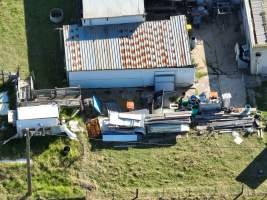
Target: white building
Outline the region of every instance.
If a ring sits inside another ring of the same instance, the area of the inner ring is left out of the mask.
[[[241,5],[241,11],[243,20],[244,32],[246,37],[246,41],[248,45],[250,53],[250,70],[252,74],[256,74],[267,75],[267,0],[242,0]]]
[[[27,128],[30,129],[47,128],[57,126],[59,125],[59,109],[57,104],[49,104],[45,105],[32,106],[18,107],[17,109],[16,124],[17,132],[20,136],[23,132],[23,130]]]
[[[141,22],[145,21],[145,17],[144,0],[82,0],[83,8],[83,13],[82,24],[85,26],[103,25],[114,24],[128,23]]]
[[[65,54],[65,58],[67,75],[70,86],[80,86],[83,88],[106,88],[129,87],[138,87],[155,86],[156,88],[182,86],[188,86],[193,84],[195,76],[195,69],[192,64],[189,43],[188,33],[186,27],[186,16],[172,16],[170,20],[150,21],[139,23],[132,23],[97,26],[88,26],[68,25],[63,27]]]

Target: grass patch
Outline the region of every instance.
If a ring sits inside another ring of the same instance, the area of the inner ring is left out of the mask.
[[[256,88],[255,92],[256,94],[256,101],[258,109],[262,112],[262,116],[265,118],[267,118],[267,100],[266,102],[267,96],[267,81],[262,83],[261,87]]]
[[[208,75],[208,72],[204,72],[196,71],[196,74],[195,75],[198,80]]]
[[[0,70],[16,71],[19,65],[20,67],[20,72],[24,78],[32,72],[34,73],[36,87],[41,88],[58,87],[66,85],[64,58],[64,53],[62,48],[60,48],[59,33],[58,28],[62,27],[62,24],[56,25],[52,24],[49,20],[49,15],[50,9],[57,7],[62,8],[64,12],[64,20],[63,24],[67,24],[74,23],[77,19],[78,15],[77,10],[78,3],[74,0],[49,0],[44,1],[26,0],[0,0],[0,36],[1,40],[0,45]]]
[[[141,193],[147,197],[159,197],[164,189],[168,197],[174,197],[176,193],[186,194],[188,189],[191,189],[195,194],[208,193],[217,189],[222,193],[231,193],[239,191],[240,185],[235,179],[244,168],[265,148],[265,144],[261,141],[254,138],[245,139],[244,143],[240,147],[235,144],[232,137],[228,135],[222,135],[217,139],[213,138],[201,137],[185,139],[181,139],[177,145],[171,147],[151,148],[120,150],[106,149],[94,152],[88,164],[88,178],[95,180],[98,186],[100,194],[104,194],[108,197],[114,194],[119,200],[134,194],[135,188],[139,188]],[[263,183],[256,191],[265,191],[267,188],[267,184]],[[242,148],[243,147],[259,146],[259,149],[247,148]],[[229,148],[215,148],[219,146]]]
[[[135,188],[139,188],[140,195],[145,198],[160,197],[164,190],[167,197],[175,197],[175,195],[186,195],[189,188],[195,196],[201,194],[214,193],[217,187],[219,193],[239,193],[241,185],[235,179],[256,157],[265,147],[264,141],[259,140],[255,137],[245,138],[243,143],[239,146],[234,143],[231,135],[220,135],[216,138],[204,136],[184,138],[180,139],[176,145],[169,147],[139,148],[130,148],[127,150],[121,150],[110,148],[103,148],[95,143],[89,144],[84,133],[79,135],[82,143],[71,141],[67,138],[49,137],[40,137],[32,138],[33,180],[33,198],[41,197],[46,199],[51,198],[83,198],[87,189],[80,183],[85,183],[89,185],[94,185],[96,189],[91,192],[93,199],[106,199],[113,195],[117,199],[125,199],[129,197],[134,197]],[[22,165],[5,165],[0,165],[0,191],[4,198],[18,198],[26,193],[26,166]],[[19,140],[15,140],[4,146],[0,146],[0,152],[1,158],[5,158],[10,155],[14,158],[24,157],[25,147],[25,142],[23,138]],[[65,145],[71,146],[71,152],[65,158],[61,152]],[[263,182],[256,190],[256,192],[263,192],[267,190],[267,183]],[[88,145],[88,149],[87,153],[84,152],[83,145]],[[249,191],[247,187],[245,191]]]
[[[25,25],[27,32],[28,55],[29,65],[29,70],[34,72],[36,86],[40,88],[59,87],[66,85],[65,69],[64,58],[64,53],[63,48],[60,48],[60,40],[58,28],[62,28],[62,24],[56,25],[49,21],[49,13],[52,8],[58,7],[63,9],[64,13],[64,20],[63,24],[69,24],[74,22],[76,18],[76,10],[78,3],[74,0],[68,0],[67,2],[64,0],[50,0],[42,1],[28,0],[24,0]]]
[[[33,199],[39,197],[46,198],[53,198],[57,199],[62,198],[79,198],[84,196],[84,192],[82,188],[81,189],[77,181],[72,181],[78,179],[76,173],[74,173],[78,167],[79,160],[82,154],[82,150],[78,141],[71,141],[67,138],[49,137],[33,137],[31,142],[32,152],[32,158],[33,162],[32,167],[33,195]],[[2,164],[0,167],[0,190],[1,194],[5,194],[3,198],[19,199],[25,194],[27,189],[26,178],[26,165],[18,165]],[[21,158],[25,157],[25,139],[19,139],[11,142],[4,146],[0,146],[1,158]],[[71,150],[67,156],[62,155],[62,151],[65,145],[70,146]]]
[[[0,69],[2,70],[15,72],[20,65],[21,67],[21,72],[23,76],[28,75],[29,71],[28,55],[26,37],[25,23],[24,12],[24,7],[23,0],[2,0],[0,3],[0,11],[1,9],[0,16],[0,55],[1,53],[0,60]]]

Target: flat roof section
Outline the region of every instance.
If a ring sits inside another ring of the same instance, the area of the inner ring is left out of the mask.
[[[59,116],[59,109],[57,104],[50,104],[46,105],[32,106],[18,107],[17,110],[18,120],[24,120],[35,119],[54,118],[58,118]]]
[[[145,13],[144,4],[144,0],[83,0],[83,18],[86,19],[102,18],[115,17],[125,16],[140,15],[144,15]]]

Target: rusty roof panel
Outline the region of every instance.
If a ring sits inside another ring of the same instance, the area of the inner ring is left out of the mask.
[[[81,27],[77,25],[68,25],[63,27],[64,42],[65,48],[66,65],[67,71],[103,70],[132,69],[160,68],[171,67],[180,67],[192,65],[190,53],[188,34],[186,28],[186,19],[184,15],[170,17],[170,20],[150,21],[139,23],[114,25],[91,27]]]

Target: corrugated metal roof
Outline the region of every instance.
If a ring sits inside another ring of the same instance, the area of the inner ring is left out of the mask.
[[[170,20],[152,21],[141,23],[88,27],[81,27],[77,25],[68,25],[63,27],[66,65],[67,71],[98,70],[136,69],[141,68],[153,68],[176,67],[180,67],[192,65],[190,52],[188,34],[186,28],[186,17],[183,15],[171,17]]]
[[[267,43],[267,26],[266,22],[267,16],[267,0],[250,0],[251,9],[253,21],[254,28],[255,38],[257,44],[262,44]]]
[[[144,0],[83,0],[83,18],[88,19],[96,18],[115,17],[125,16],[138,15],[144,15],[145,13],[144,4]]]

